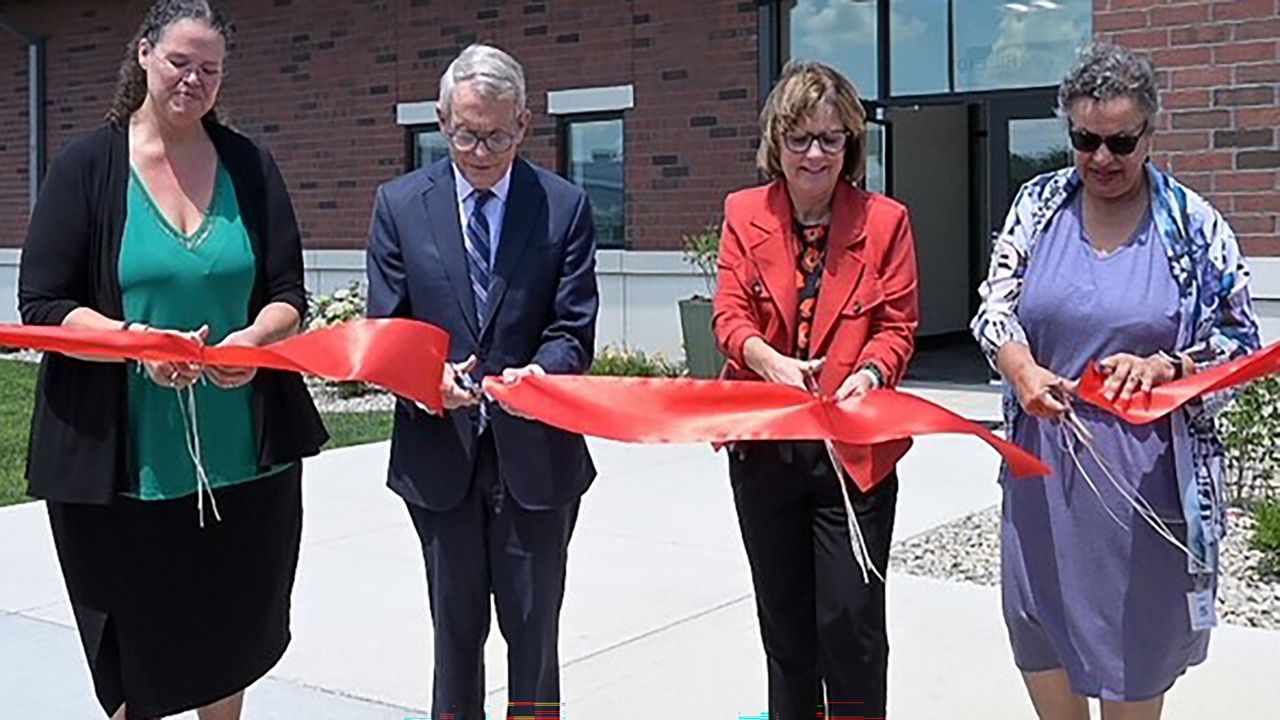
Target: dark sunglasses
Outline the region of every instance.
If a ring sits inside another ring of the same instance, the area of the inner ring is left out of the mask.
[[[1121,133],[1105,136],[1088,131],[1071,127],[1068,134],[1072,146],[1076,151],[1090,153],[1097,151],[1104,144],[1113,155],[1122,156],[1133,153],[1148,127],[1148,122],[1144,121],[1140,129],[1135,133]]]

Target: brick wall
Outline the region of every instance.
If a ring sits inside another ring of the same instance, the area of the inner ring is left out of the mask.
[[[1248,255],[1280,256],[1280,152],[1275,128],[1280,124],[1280,0],[1234,0],[1214,2],[1162,2],[1158,0],[1095,0],[1095,30],[1126,46],[1148,51],[1160,70],[1163,110],[1157,134],[1155,160],[1208,198],[1227,217]]]
[[[753,158],[756,141],[756,14],[754,2],[661,0],[513,0],[475,3],[422,0],[228,0],[223,3],[239,27],[222,93],[223,105],[235,126],[273,151],[291,188],[307,248],[362,248],[375,187],[405,170],[407,137],[395,118],[396,103],[435,99],[439,75],[458,50],[472,42],[492,42],[513,53],[525,67],[535,121],[524,154],[554,169],[560,153],[555,121],[544,113],[547,90],[633,83],[636,107],[626,113],[627,245],[633,248],[676,248],[682,233],[702,227],[718,213],[726,192],[756,182]],[[122,49],[148,1],[19,0],[0,3],[0,12],[48,38],[48,142],[50,159],[70,140],[98,123],[109,102]],[[15,38],[0,34],[0,246],[20,246],[26,221],[26,48]]]

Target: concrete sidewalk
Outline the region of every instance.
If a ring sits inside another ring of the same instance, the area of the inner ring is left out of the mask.
[[[592,440],[592,450],[601,474],[585,498],[572,546],[560,645],[566,720],[679,718],[741,720],[759,718],[765,711],[765,675],[747,564],[739,538],[724,460],[705,446],[635,446]],[[425,716],[429,701],[431,646],[421,554],[404,505],[383,486],[386,443],[332,451],[307,463],[303,547],[294,599],[294,644],[267,680],[251,689],[247,719],[292,718],[387,720]],[[1008,649],[996,589],[895,574],[890,578],[891,716],[906,719],[1033,717]],[[40,503],[0,510],[0,705],[3,718],[99,718]],[[1166,718],[1263,718],[1280,716],[1280,633],[1226,627],[1216,631],[1209,661],[1182,680],[1170,696]],[[978,440],[956,437],[923,438],[903,462],[896,537],[901,540],[997,502],[996,455]],[[486,655],[490,708],[505,707],[505,649],[495,624]],[[961,394],[960,402],[924,391],[970,417],[994,416],[992,393]]]

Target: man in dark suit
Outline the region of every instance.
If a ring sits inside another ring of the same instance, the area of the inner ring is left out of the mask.
[[[508,54],[490,46],[472,45],[450,64],[440,82],[439,117],[452,157],[383,184],[376,195],[368,247],[369,317],[414,317],[451,333],[450,361],[441,379],[446,411],[437,417],[402,399],[396,406],[388,485],[405,500],[423,546],[435,642],[433,718],[464,720],[484,717],[483,647],[489,630],[491,592],[494,596],[499,626],[509,648],[509,715],[559,717],[558,625],[565,580],[567,549],[582,494],[596,473],[583,438],[509,413],[482,396],[475,384],[492,375],[512,383],[530,375],[585,373],[592,361],[598,297],[594,268],[595,235],[589,203],[582,190],[516,155],[529,125],[522,68]]]

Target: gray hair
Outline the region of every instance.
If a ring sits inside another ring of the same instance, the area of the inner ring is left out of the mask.
[[[454,87],[460,82],[474,82],[481,93],[491,98],[514,98],[517,113],[524,111],[526,106],[526,88],[522,66],[510,55],[497,47],[481,44],[472,44],[460,53],[447,67],[440,80],[438,106],[441,115],[448,118]]]
[[[1123,47],[1103,41],[1095,41],[1081,51],[1078,62],[1063,79],[1058,89],[1058,114],[1065,117],[1078,100],[1090,100],[1102,102],[1129,97],[1140,107],[1148,121],[1152,120],[1160,108],[1154,67],[1149,59]]]

